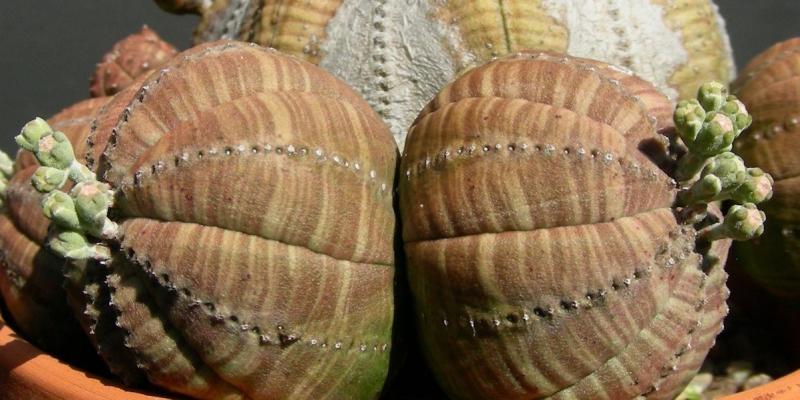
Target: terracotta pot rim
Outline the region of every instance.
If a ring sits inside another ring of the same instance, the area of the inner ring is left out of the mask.
[[[65,363],[43,352],[18,335],[0,317],[0,391],[6,399],[64,399],[87,400],[166,400],[167,398],[125,388],[122,384],[81,370]]]

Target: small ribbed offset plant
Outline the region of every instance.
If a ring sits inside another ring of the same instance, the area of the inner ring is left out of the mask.
[[[261,1],[237,0],[156,0],[163,8],[175,12],[200,14],[201,21],[195,32],[196,43],[223,38],[253,41],[303,58],[321,66],[355,87],[389,125],[402,150],[407,129],[419,111],[440,89],[467,70],[497,57],[525,49],[556,52],[600,60],[629,68],[677,100],[692,97],[700,84],[709,80],[727,81],[735,73],[729,43],[723,20],[712,0],[620,0],[586,1],[564,0],[302,0]]]
[[[143,26],[140,32],[131,35],[116,43],[110,51],[104,55],[91,78],[90,93],[92,97],[110,96],[115,94],[133,83],[137,77],[149,74],[173,57],[177,52],[175,48],[160,38],[157,33],[147,26]]]
[[[181,53],[140,84],[140,89],[120,92],[96,118],[89,139],[88,167],[79,161],[67,136],[38,118],[25,126],[16,141],[42,164],[31,179],[34,187],[47,194],[42,202],[45,215],[53,221],[47,243],[53,251],[70,260],[70,286],[83,289],[83,314],[99,350],[114,372],[130,382],[145,380],[164,389],[198,398],[220,399],[373,398],[380,394],[388,369],[393,320],[394,251],[395,218],[391,198],[398,151],[385,124],[351,88],[315,66],[255,45],[223,41],[202,45]],[[67,182],[75,183],[71,190],[62,189]]]
[[[421,113],[410,130],[400,169],[400,205],[409,276],[424,353],[442,386],[453,399],[522,398],[584,399],[673,398],[692,378],[721,329],[727,311],[724,263],[731,240],[747,240],[763,232],[764,214],[753,205],[771,196],[771,178],[758,169],[748,168],[730,151],[733,141],[750,122],[746,109],[718,82],[701,86],[696,100],[682,101],[672,115],[672,104],[646,82],[621,69],[595,61],[549,54],[525,53],[504,57],[468,72],[442,90]],[[715,203],[724,199],[734,203],[723,217]]]
[[[38,209],[42,196],[31,187],[30,180],[38,166],[31,153],[21,152],[13,165],[5,154],[0,155],[0,168],[5,184],[2,188],[4,209],[0,215],[0,255],[3,261],[0,265],[0,291],[12,317],[21,332],[42,349],[75,362],[86,361],[86,349],[91,355],[91,349],[67,305],[67,300],[63,287],[64,261],[41,247],[46,237],[49,222]],[[132,35],[116,43],[110,53],[105,56],[95,71],[91,91],[93,98],[76,103],[51,117],[48,122],[54,129],[63,132],[64,137],[77,144],[76,151],[82,153],[86,151],[86,141],[94,116],[103,110],[110,98],[105,96],[125,87],[164,63],[171,47],[160,39],[151,29],[143,28],[141,33]]]
[[[733,91],[746,103],[753,116],[754,122],[735,147],[735,151],[750,164],[759,166],[775,177],[775,197],[765,205],[765,211],[770,220],[764,236],[757,241],[737,245],[735,250],[741,261],[740,265],[746,269],[754,279],[772,292],[784,298],[800,302],[800,155],[798,151],[800,147],[800,38],[794,38],[775,45],[753,59],[747,66],[739,79],[732,84]]]

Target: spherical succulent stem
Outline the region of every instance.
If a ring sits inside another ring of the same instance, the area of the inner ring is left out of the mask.
[[[711,241],[723,239],[731,239],[739,241],[749,240],[762,234],[764,229],[763,225],[766,220],[764,212],[757,209],[755,205],[751,203],[747,203],[743,205],[735,205],[731,207],[722,222],[705,228],[698,232],[698,238],[707,241]]]
[[[50,248],[67,259],[105,259],[110,252],[106,246],[90,243],[86,235],[101,239],[109,239],[117,236],[118,226],[107,217],[108,209],[113,206],[114,193],[106,183],[97,181],[95,174],[76,159],[72,145],[63,133],[52,129],[47,122],[38,117],[24,126],[21,133],[16,139],[17,143],[25,149],[32,152],[41,166],[34,174],[31,180],[32,184],[38,191],[47,193],[42,202],[43,213],[57,226],[57,234],[49,240]],[[76,183],[69,194],[59,190],[66,184],[67,178]]]

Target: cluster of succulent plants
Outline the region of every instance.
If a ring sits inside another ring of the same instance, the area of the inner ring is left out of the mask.
[[[40,344],[86,335],[109,369],[128,385],[154,386],[182,395],[206,399],[377,398],[389,376],[390,361],[397,361],[397,284],[410,287],[421,350],[439,385],[451,398],[607,398],[698,399],[768,380],[739,364],[731,365],[723,378],[699,371],[728,314],[725,264],[732,241],[746,241],[764,234],[766,215],[756,205],[775,197],[767,210],[779,220],[783,234],[794,221],[794,160],[784,169],[765,162],[778,148],[759,149],[758,131],[793,119],[774,115],[791,90],[763,90],[793,78],[796,44],[782,45],[756,60],[736,89],[743,102],[714,79],[726,82],[732,69],[726,34],[711,1],[624,0],[625,10],[600,1],[585,8],[572,1],[294,1],[280,2],[156,0],[165,10],[202,14],[195,47],[179,54],[147,28],[116,45],[100,64],[92,80],[91,98],[48,120],[37,118],[25,125],[16,140],[23,150],[14,162],[0,154],[0,191],[4,191],[0,230],[3,259],[0,286],[7,306],[23,331]],[[396,281],[395,260],[403,260],[408,280]],[[231,38],[266,44],[293,55],[237,41]],[[586,41],[587,29],[603,32],[597,41]],[[403,231],[398,247],[396,213]],[[755,123],[745,104],[755,104]]]
[[[665,1],[661,0],[584,1],[562,0],[518,0],[490,1],[458,0],[325,0],[315,1],[297,0],[260,2],[240,0],[156,0],[166,11],[201,14],[201,21],[195,32],[196,43],[222,38],[256,42],[305,59],[323,67],[358,90],[389,125],[402,151],[407,130],[420,110],[440,89],[465,71],[497,57],[523,50],[550,51],[599,60],[624,67],[651,82],[674,99],[692,97],[701,83],[711,80],[726,82],[733,76],[734,67],[727,35],[715,4],[710,0]]]

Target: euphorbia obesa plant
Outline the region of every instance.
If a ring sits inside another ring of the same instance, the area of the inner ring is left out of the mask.
[[[727,295],[723,266],[731,240],[746,240],[761,233],[765,215],[753,205],[771,196],[770,178],[759,170],[746,168],[741,159],[730,153],[732,142],[750,122],[746,109],[718,83],[703,84],[695,100],[681,102],[671,117],[671,103],[648,83],[619,68],[595,61],[548,54],[523,53],[503,58],[470,71],[443,89],[423,110],[411,128],[402,159],[400,174],[400,202],[404,243],[424,353],[442,386],[452,398],[493,398],[616,399],[644,397],[672,399],[694,375],[722,327]],[[722,200],[735,202],[723,217],[713,202]],[[675,153],[667,154],[667,137],[673,136]]]
[[[59,132],[38,118],[24,127],[17,141],[43,164],[34,176],[33,186],[47,194],[41,206],[52,221],[49,247],[72,262],[72,276],[86,284],[85,312],[101,329],[94,331],[98,345],[124,337],[124,347],[114,347],[116,370],[129,377],[142,373],[152,384],[193,397],[270,399],[295,398],[375,398],[381,390],[388,370],[393,318],[394,237],[395,227],[392,194],[397,149],[384,123],[354,91],[318,67],[258,46],[224,40],[196,47],[174,57],[163,69],[146,79],[124,107],[119,103],[98,117],[91,135],[93,170],[76,159],[71,143]],[[70,191],[59,190],[69,180],[76,184]]]
[[[551,51],[602,60],[629,68],[675,99],[692,97],[700,83],[710,80],[728,81],[734,69],[724,24],[712,0],[636,0],[602,1],[548,0],[316,0],[252,1],[230,0],[156,0],[163,8],[175,12],[200,14],[201,21],[195,32],[195,41],[199,43],[220,38],[235,38],[259,43],[306,59],[323,67],[356,88],[389,125],[402,149],[408,127],[421,108],[445,85],[467,70],[497,57],[525,49]]]

